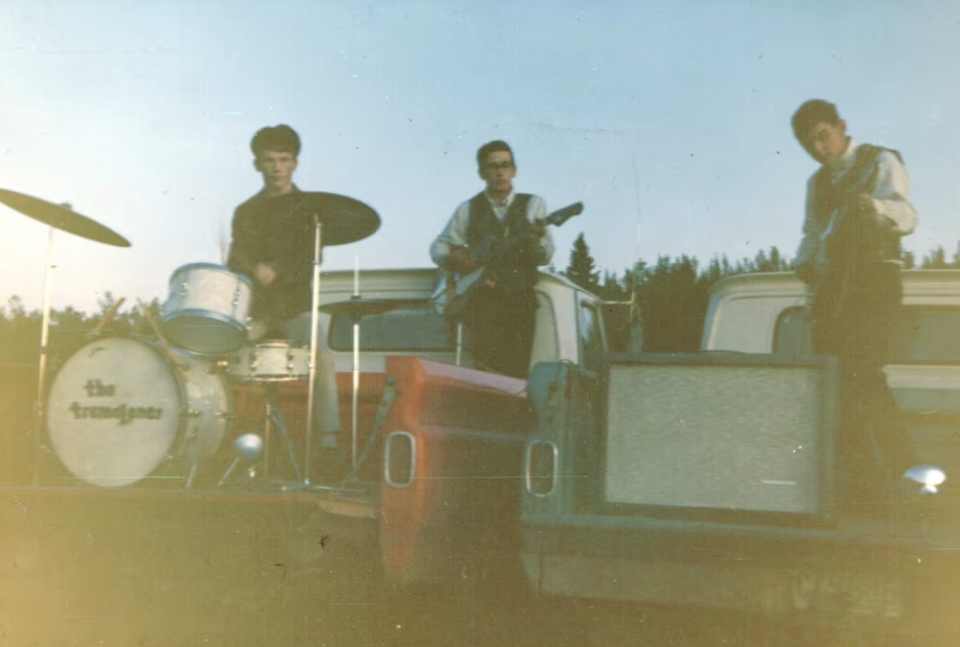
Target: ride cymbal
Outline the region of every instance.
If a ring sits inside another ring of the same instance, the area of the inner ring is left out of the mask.
[[[360,201],[342,195],[320,192],[293,192],[263,200],[258,208],[270,216],[283,220],[288,219],[304,223],[312,223],[313,216],[318,216],[322,227],[321,233],[323,246],[348,244],[367,238],[379,229],[380,219],[375,210]]]
[[[367,299],[356,297],[347,300],[325,304],[319,307],[319,311],[336,316],[345,316],[353,320],[358,320],[365,316],[384,313],[402,306],[402,302],[391,300]]]
[[[40,199],[12,191],[0,189],[0,202],[25,215],[60,230],[97,242],[120,247],[130,247],[132,243],[109,228],[71,210]]]

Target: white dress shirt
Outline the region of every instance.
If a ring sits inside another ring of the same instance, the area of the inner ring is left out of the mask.
[[[912,233],[917,225],[917,214],[909,199],[910,181],[907,171],[896,155],[888,151],[882,151],[877,158],[878,169],[875,185],[871,193],[876,213],[887,218],[895,224],[894,230],[902,236]],[[802,265],[811,261],[821,272],[826,264],[824,243],[831,233],[839,211],[833,211],[825,227],[821,225],[816,218],[814,200],[817,172],[808,181],[803,235],[796,257],[796,265]],[[854,166],[858,144],[851,138],[846,150],[837,160],[826,167],[832,183],[836,185]]]
[[[440,235],[431,243],[430,252],[433,261],[441,267],[454,247],[468,246],[467,237],[470,219],[470,199],[458,206]],[[547,206],[544,199],[532,194],[527,207],[527,220],[532,223],[536,219],[544,219],[547,215]],[[497,218],[503,223],[510,206],[515,198],[515,191],[511,192],[503,201],[497,201],[485,194]],[[548,227],[546,234],[538,241],[543,253],[541,265],[548,264],[554,252],[554,244]]]

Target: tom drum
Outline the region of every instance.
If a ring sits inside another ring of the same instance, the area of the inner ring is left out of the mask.
[[[161,315],[164,332],[174,345],[199,354],[210,355],[222,355],[240,348],[247,339],[247,321],[253,294],[251,280],[220,265],[205,263],[195,263],[179,267],[170,278],[168,298],[163,305]]]

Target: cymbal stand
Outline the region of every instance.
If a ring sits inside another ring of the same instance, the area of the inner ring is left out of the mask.
[[[282,410],[278,405],[277,390],[277,383],[267,380],[263,385],[265,404],[265,412],[263,420],[264,428],[264,468],[265,476],[269,475],[269,447],[272,427],[276,427],[279,431],[287,448],[290,461],[294,469],[297,483],[303,483],[304,481],[296,456],[296,452],[291,439]]]
[[[319,314],[320,272],[320,262],[322,227],[319,214],[313,214],[315,227],[312,293],[311,322],[311,331],[307,425],[305,444],[305,453],[302,486],[309,487],[310,483],[309,470],[311,455],[311,443],[314,423],[316,374],[318,357],[318,333],[317,326]]]
[[[462,353],[463,331],[463,325],[462,321],[457,321],[456,346],[455,366],[462,366]]]
[[[359,337],[360,317],[355,317],[352,322],[353,334],[353,359],[352,382],[351,441],[351,467],[357,467],[358,421],[359,359]],[[359,259],[355,256],[354,299],[360,300],[359,287]]]
[[[33,478],[33,485],[38,486],[40,471],[40,462],[46,449],[43,439],[43,429],[45,418],[45,395],[44,391],[48,352],[51,299],[53,284],[53,275],[56,268],[53,257],[54,251],[54,236],[55,228],[50,226],[48,235],[47,254],[44,276],[44,286],[43,309],[39,354],[37,398],[35,402],[35,418],[34,439],[37,452]]]

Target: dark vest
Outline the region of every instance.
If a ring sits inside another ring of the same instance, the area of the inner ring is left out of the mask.
[[[878,223],[873,219],[858,218],[853,203],[859,193],[872,193],[878,172],[877,156],[884,151],[891,152],[903,163],[898,151],[867,144],[858,146],[853,166],[836,186],[831,182],[829,172],[825,166],[816,174],[814,188],[814,215],[821,227],[826,227],[833,212],[839,209],[841,212],[835,222],[836,230],[827,241],[825,251],[827,264],[868,263],[899,259],[901,255],[900,237],[892,224]]]
[[[527,217],[527,209],[532,195],[516,193],[502,224],[495,214],[485,193],[481,192],[470,200],[467,245],[481,257],[482,262],[489,262],[488,271],[498,287],[509,290],[533,290],[537,280],[537,259],[539,255],[536,242],[528,238],[529,221]],[[497,248],[506,245],[506,239],[512,242],[499,254],[495,254]]]

